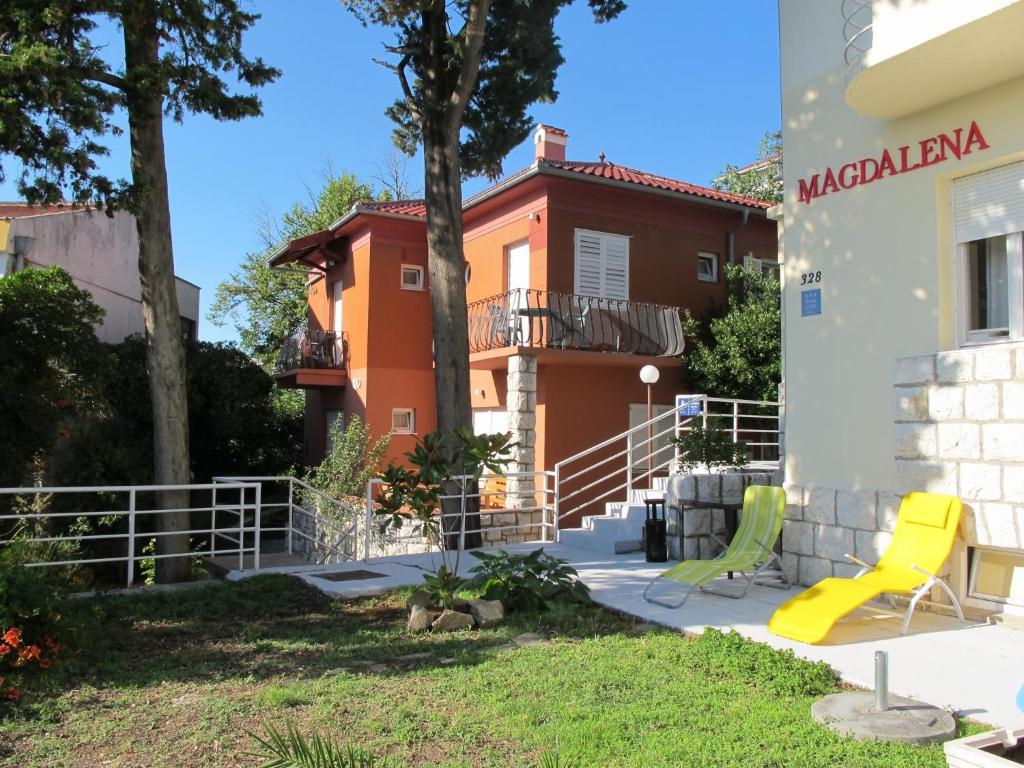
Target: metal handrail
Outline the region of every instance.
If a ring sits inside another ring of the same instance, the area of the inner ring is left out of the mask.
[[[872,0],[842,0],[841,7],[841,12],[843,20],[842,33],[845,42],[843,54],[844,61],[848,68],[860,62],[872,47],[873,27],[873,17],[871,13]],[[864,10],[868,12],[865,19]]]
[[[348,361],[348,336],[343,333],[340,339],[336,331],[308,329],[299,330],[293,337],[285,339],[278,356],[276,367],[278,373],[301,369],[346,369]]]
[[[661,444],[665,437],[674,434],[678,436],[698,424],[707,427],[709,423],[730,432],[734,442],[742,442],[757,453],[751,459],[751,466],[778,467],[781,442],[779,406],[778,402],[708,397],[698,394],[678,396],[674,408],[558,462],[554,467],[555,507],[554,515],[556,539],[561,521],[605,500],[622,500],[614,497],[624,490],[626,503],[632,500],[634,490],[656,476],[670,472],[679,459],[678,449]]]
[[[479,352],[513,346],[607,352],[657,356],[680,356],[683,351],[684,343],[679,308],[660,305],[531,289],[515,289],[467,305],[470,351]]]

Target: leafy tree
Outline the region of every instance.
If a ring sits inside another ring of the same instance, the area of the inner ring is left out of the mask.
[[[189,342],[185,345],[190,444],[190,474],[194,482],[209,482],[214,475],[272,475],[287,472],[299,463],[302,453],[302,418],[279,413],[272,400],[273,380],[239,348],[223,343]],[[98,400],[98,414],[84,418],[58,457],[55,470],[61,483],[72,485],[145,483],[152,480],[153,413],[147,406],[149,382],[145,372],[145,341],[135,336],[110,348],[114,359]]]
[[[90,409],[92,394],[99,385],[109,358],[104,345],[97,339],[94,328],[102,319],[104,311],[94,303],[89,293],[76,287],[68,274],[57,266],[44,269],[22,271],[0,279],[0,422],[3,426],[3,438],[0,442],[0,486],[20,486],[26,482],[33,464],[46,457],[74,414]]]
[[[260,115],[261,104],[254,94],[235,94],[221,76],[227,73],[251,89],[273,81],[279,73],[258,59],[247,59],[241,51],[241,38],[259,16],[241,10],[237,0],[185,0],[171,3],[154,0],[5,0],[0,6],[0,153],[12,155],[21,163],[18,189],[30,203],[58,202],[68,191],[75,202],[127,208],[135,215],[140,244],[139,264],[154,426],[154,477],[161,484],[187,484],[189,461],[184,363],[174,279],[163,128],[165,114],[180,122],[186,112],[207,114],[220,121]],[[99,172],[95,158],[109,153],[102,138],[122,132],[113,121],[116,111],[126,110],[131,151],[131,182],[113,180]],[[96,41],[96,29],[100,22],[115,24],[123,33],[124,61],[112,62],[110,49]],[[183,558],[159,560],[158,581],[186,579],[189,565]],[[160,536],[161,554],[183,552],[187,536]],[[187,514],[161,516],[167,532],[185,530]],[[186,507],[184,493],[164,497],[169,507]]]
[[[535,102],[556,100],[555,73],[564,60],[554,26],[555,16],[573,0],[341,0],[363,22],[393,30],[396,40],[385,49],[394,59],[386,64],[398,77],[402,96],[386,111],[395,123],[394,144],[411,156],[422,143],[427,217],[428,265],[432,306],[437,424],[448,452],[457,450],[453,436],[461,429],[471,430],[468,342],[462,235],[462,179],[481,174],[495,179],[508,152],[527,138],[533,125],[525,110]],[[587,0],[598,22],[615,18],[625,7],[625,0]],[[473,547],[480,543],[479,535],[467,537]]]
[[[254,357],[267,372],[273,371],[282,343],[306,323],[307,315],[306,271],[300,268],[270,268],[269,259],[282,243],[325,229],[347,212],[358,202],[375,198],[372,186],[359,181],[355,175],[348,173],[334,174],[329,167],[324,173],[322,190],[315,194],[310,190],[308,203],[297,202],[276,222],[268,215],[259,229],[265,248],[248,254],[236,272],[218,286],[208,317],[215,325],[222,326],[230,319],[234,321],[243,349]]]
[[[767,131],[760,140],[757,159],[754,164],[740,168],[727,164],[712,184],[715,188],[736,194],[777,203],[782,201],[782,144],[781,131]]]
[[[699,321],[688,310],[684,322],[684,333],[691,343],[686,358],[688,378],[695,390],[722,397],[775,401],[781,379],[781,305],[779,280],[772,274],[740,266],[726,266],[728,298],[724,313],[720,311],[710,313]]]

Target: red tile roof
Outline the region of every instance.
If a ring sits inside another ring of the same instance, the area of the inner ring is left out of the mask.
[[[372,201],[359,203],[357,207],[361,210],[369,212],[375,212],[422,217],[426,217],[426,208],[425,201],[421,199],[404,199],[392,201]]]
[[[85,208],[68,204],[64,205],[40,205],[30,206],[25,203],[17,202],[0,202],[0,218],[17,218],[69,212],[79,210],[85,210]]]
[[[677,180],[607,162],[568,161],[544,160],[539,164],[555,169],[577,173],[581,175],[607,179],[709,199],[763,209],[771,208],[773,203],[730,193]]]

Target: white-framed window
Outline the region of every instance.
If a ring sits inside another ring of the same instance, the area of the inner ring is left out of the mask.
[[[718,254],[710,252],[699,251],[697,257],[697,276],[699,281],[706,282],[718,282]]]
[[[396,434],[413,434],[415,431],[415,409],[411,408],[394,408],[392,411],[392,432]]]
[[[401,267],[401,288],[405,290],[424,290],[424,267],[416,265],[409,265],[403,264]]]
[[[779,278],[779,264],[774,261],[765,261],[750,254],[744,256],[743,264],[745,268],[757,270],[765,275],[772,275]]]
[[[344,430],[344,412],[341,410],[324,410],[325,422],[326,448],[326,454],[330,456],[334,447],[334,438]]]
[[[961,346],[1024,338],[1024,163],[1014,163],[953,180],[952,188],[955,249],[954,257],[957,339]]]
[[[1024,553],[1015,551],[972,547],[969,552],[968,597],[995,603],[1007,604],[1024,608]]]
[[[625,300],[629,298],[629,237],[615,234],[579,229],[575,229],[574,261],[574,292],[578,295]]]

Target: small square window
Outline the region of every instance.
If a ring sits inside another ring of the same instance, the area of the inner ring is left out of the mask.
[[[415,431],[415,410],[411,408],[396,408],[392,410],[392,432],[396,434],[413,434]]]
[[[698,252],[698,280],[705,282],[718,282],[718,254],[707,252]]]
[[[401,270],[401,288],[405,290],[424,290],[424,269],[422,266],[408,265],[402,265]]]

